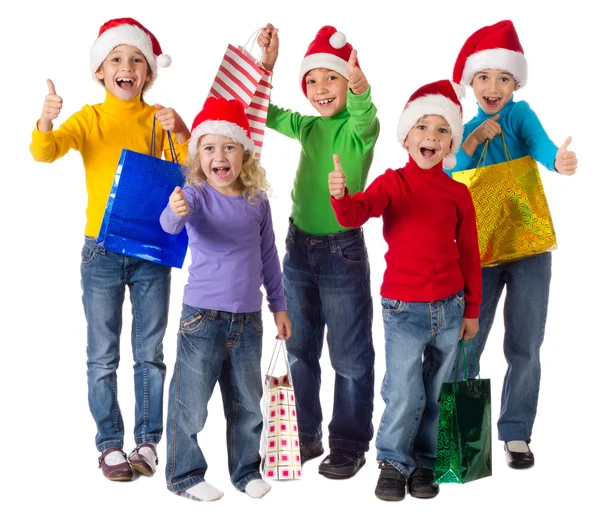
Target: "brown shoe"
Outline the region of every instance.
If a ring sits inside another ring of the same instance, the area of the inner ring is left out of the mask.
[[[111,453],[117,451],[121,452],[125,460],[126,456],[120,447],[113,447],[104,450],[98,460],[99,462],[99,467],[102,471],[104,477],[112,481],[130,481],[134,475],[132,469],[127,459],[122,463],[115,465],[106,465],[105,460],[106,456]]]
[[[146,476],[151,476],[155,473],[158,462],[158,459],[155,445],[151,443],[143,443],[136,446],[136,447],[130,454],[128,458],[129,463],[133,469]],[[153,451],[153,456],[149,457],[144,456],[140,451],[141,448],[149,448]]]

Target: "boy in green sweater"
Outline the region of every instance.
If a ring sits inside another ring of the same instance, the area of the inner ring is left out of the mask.
[[[319,397],[321,377],[320,359],[326,325],[330,359],[335,372],[334,407],[329,429],[329,455],[319,464],[319,473],[330,478],[340,479],[352,477],[365,463],[365,453],[373,436],[374,356],[372,337],[372,304],[369,263],[362,228],[344,228],[337,222],[330,203],[328,183],[332,155],[336,152],[343,164],[348,164],[347,183],[350,194],[364,190],[373,155],[373,149],[379,134],[379,123],[370,93],[370,86],[358,63],[356,52],[343,34],[329,25],[320,29],[301,63],[300,84],[304,94],[320,116],[305,116],[270,104],[266,126],[298,140],[302,147],[292,193],[292,208],[283,264],[284,287],[290,320],[294,326],[294,334],[287,342],[291,372],[295,387],[302,462],[322,455],[322,410]],[[278,31],[269,23],[261,32],[258,41],[263,50],[263,66],[272,72],[278,55]]]

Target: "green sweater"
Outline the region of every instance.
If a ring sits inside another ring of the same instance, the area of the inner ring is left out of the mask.
[[[316,235],[332,234],[346,229],[338,223],[331,205],[328,184],[328,175],[334,169],[333,154],[338,155],[347,178],[347,186],[350,194],[364,190],[368,174],[373,158],[373,149],[379,134],[379,122],[376,116],[377,111],[371,100],[370,87],[365,93],[358,95],[348,92],[347,107],[333,117],[325,118],[318,116],[303,116],[298,113],[282,109],[270,103],[266,126],[290,137],[297,139],[302,147],[291,196],[292,200],[291,216],[296,227],[309,234]]]

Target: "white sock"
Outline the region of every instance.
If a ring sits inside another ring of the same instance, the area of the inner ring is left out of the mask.
[[[201,501],[214,501],[220,499],[224,494],[223,492],[208,483],[209,482],[204,481],[186,490],[183,496],[192,495],[187,497]]]
[[[106,456],[104,460],[105,464],[109,466],[117,465],[126,462],[126,458],[124,456],[121,451],[113,451]]]
[[[261,479],[256,479],[249,481],[245,488],[245,492],[252,498],[261,498],[267,494],[271,489],[271,485]]]
[[[515,440],[513,441],[509,441],[506,443],[509,451],[513,452],[522,453],[526,453],[530,451],[528,445],[526,441],[519,440]]]
[[[154,461],[156,456],[155,455],[154,451],[149,447],[143,447],[139,449],[139,451],[140,455],[144,457],[145,459],[149,460]]]

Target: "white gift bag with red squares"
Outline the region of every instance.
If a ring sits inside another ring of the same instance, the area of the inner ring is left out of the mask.
[[[265,478],[280,480],[287,480],[300,479],[302,475],[298,429],[294,392],[285,345],[283,341],[277,341],[266,375],[263,396],[263,431],[261,451],[262,461],[262,471]],[[273,375],[278,360],[284,362],[286,372],[280,376]]]

